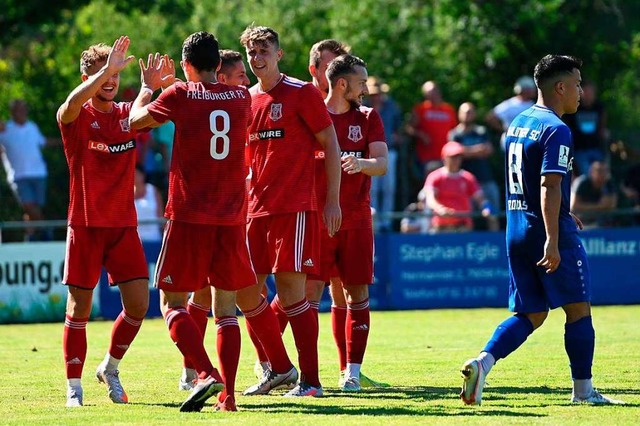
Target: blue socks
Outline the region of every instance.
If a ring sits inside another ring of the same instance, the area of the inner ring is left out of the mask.
[[[518,348],[521,344],[525,342],[528,337],[534,330],[533,325],[525,315],[517,314],[503,321],[496,329],[493,335],[482,351],[490,353],[494,357],[496,361],[507,356]]]
[[[565,349],[569,358],[572,377],[572,379],[577,380],[592,379],[591,369],[593,360],[595,345],[595,332],[592,323],[592,316],[587,316],[573,323],[565,324],[565,333],[564,337]]]

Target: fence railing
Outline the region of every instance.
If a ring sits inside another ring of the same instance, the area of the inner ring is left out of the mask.
[[[585,220],[596,220],[600,222],[606,222],[608,227],[623,227],[637,225],[640,220],[640,208],[621,208],[605,212],[592,212],[584,213],[579,215],[580,219]],[[67,227],[67,220],[45,220],[43,221],[0,221],[0,243],[2,243],[4,231],[13,230],[30,229],[58,229]],[[396,211],[394,212],[376,212],[373,217],[374,223],[383,219],[398,221],[404,218],[416,219],[434,217],[433,213],[429,211],[408,212],[402,211]],[[167,221],[163,218],[157,219],[147,219],[139,221],[139,225],[155,224],[162,225]],[[484,218],[479,211],[471,213],[463,213],[454,215],[458,217],[470,217],[476,219]],[[505,211],[499,211],[492,216],[502,219],[505,217]],[[619,219],[628,219],[628,224],[624,221]]]

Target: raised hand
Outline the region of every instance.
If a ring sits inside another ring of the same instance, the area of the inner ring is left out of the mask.
[[[165,89],[172,85],[176,81],[175,70],[175,65],[174,60],[169,57],[166,53],[163,57],[162,80],[162,86],[161,84],[162,89]]]
[[[107,68],[114,74],[119,72],[136,58],[132,55],[127,56],[127,51],[130,44],[130,40],[128,36],[121,36],[114,42],[107,60]]]
[[[164,78],[163,70],[165,66],[164,64],[166,55],[163,58],[157,51],[155,54],[149,53],[146,65],[142,58],[139,61],[141,72],[141,85],[148,87],[154,91],[163,86],[163,76]]]

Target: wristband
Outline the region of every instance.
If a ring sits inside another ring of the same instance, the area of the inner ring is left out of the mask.
[[[153,95],[154,94],[154,90],[147,86],[142,86],[140,92],[147,92],[151,95]]]
[[[481,208],[482,210],[487,209],[489,212],[489,214],[493,214],[494,212],[494,208],[490,201],[486,200],[482,203]]]

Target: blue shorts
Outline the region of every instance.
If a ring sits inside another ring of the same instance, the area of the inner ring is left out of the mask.
[[[46,178],[26,178],[14,180],[13,189],[18,199],[21,204],[35,204],[41,207],[44,206],[46,197]]]
[[[510,279],[509,288],[509,309],[514,312],[521,313],[527,313],[542,312],[572,303],[585,302],[590,302],[591,296],[590,274],[587,257],[583,245],[581,244],[574,248],[560,250],[561,261],[557,271],[547,275],[544,268],[535,265],[540,259],[527,254],[517,254],[511,253],[508,257]]]

